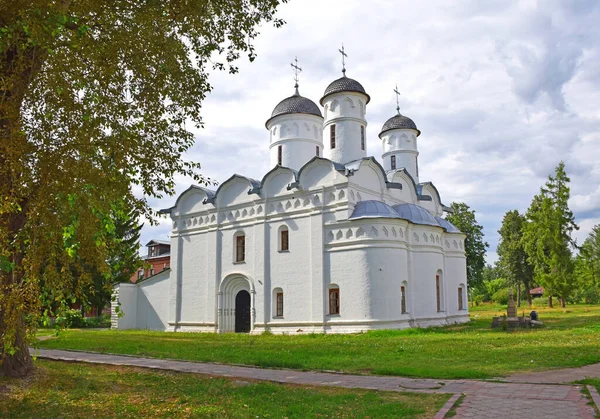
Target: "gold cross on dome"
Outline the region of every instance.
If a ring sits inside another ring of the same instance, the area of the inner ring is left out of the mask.
[[[345,53],[344,45],[342,43],[342,48],[338,50],[341,53],[342,57],[342,61],[343,69],[342,71],[344,75],[344,77],[346,72],[345,65],[345,58],[349,56]]]

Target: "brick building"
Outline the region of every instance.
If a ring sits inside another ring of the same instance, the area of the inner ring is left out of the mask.
[[[141,268],[131,276],[131,282],[135,283],[140,280],[147,278],[161,272],[170,267],[170,242],[157,240],[152,240],[146,244],[147,250],[147,254],[143,258],[145,266]]]

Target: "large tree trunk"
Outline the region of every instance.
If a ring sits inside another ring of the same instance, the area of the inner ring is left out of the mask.
[[[520,307],[521,305],[521,284],[519,283],[517,283],[517,307]]]
[[[561,308],[565,308],[566,306],[565,299],[562,295],[559,299],[561,307]]]
[[[33,372],[34,366],[32,358],[30,355],[27,343],[25,337],[25,326],[22,313],[19,317],[16,332],[15,340],[12,344],[12,348],[16,351],[13,355],[8,353],[2,349],[0,370],[0,374],[8,377],[21,378],[28,376]],[[0,317],[0,330],[5,330],[4,319]]]
[[[554,297],[550,296],[548,298],[548,307],[553,308],[553,298]]]
[[[532,299],[531,295],[529,291],[527,291],[527,300],[529,308],[531,308],[532,304]]]

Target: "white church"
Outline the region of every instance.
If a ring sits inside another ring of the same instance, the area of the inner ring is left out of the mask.
[[[397,329],[468,322],[466,262],[464,247],[465,235],[443,218],[445,207],[434,184],[419,180],[417,141],[421,133],[413,121],[399,112],[385,122],[379,133],[382,150],[381,162],[367,155],[366,144],[367,125],[366,110],[371,98],[359,82],[344,76],[330,83],[319,102],[321,106],[299,94],[297,80],[295,93],[277,104],[265,124],[269,134],[270,170],[258,181],[235,173],[215,190],[192,186],[180,195],[173,206],[162,211],[172,219],[170,268],[137,283],[116,285],[113,306],[113,327],[124,329],[144,329],[199,332],[284,333],[349,333],[380,329]],[[124,315],[116,316],[116,305]]]

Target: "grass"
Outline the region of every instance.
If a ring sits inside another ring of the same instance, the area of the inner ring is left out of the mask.
[[[85,418],[94,417],[178,417],[235,418],[294,418],[317,417],[335,418],[374,417],[381,418],[402,417],[411,418],[432,417],[448,399],[451,395],[387,392],[381,392],[320,387],[306,387],[206,377],[192,374],[150,371],[128,367],[101,366],[47,361],[38,361],[35,376],[27,380],[11,380],[0,377],[0,417],[12,418],[51,417]]]
[[[268,335],[170,333],[145,331],[85,330],[67,330],[57,338],[40,342],[38,346],[46,348],[82,350],[153,357],[307,370],[333,370],[351,373],[438,378],[492,378],[520,372],[579,366],[600,362],[600,306],[574,305],[564,309],[538,308],[540,319],[546,323],[544,329],[505,331],[490,328],[492,317],[506,312],[505,307],[485,305],[471,309],[472,321],[468,324],[434,328],[396,331],[379,331],[350,335],[324,335],[320,334],[289,336]]]

